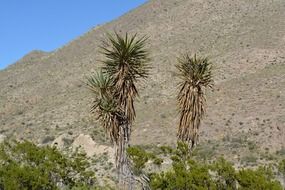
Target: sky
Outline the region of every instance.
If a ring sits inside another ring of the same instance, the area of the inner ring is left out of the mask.
[[[99,24],[103,24],[116,18],[146,2],[148,0],[0,0],[0,70],[15,62],[28,53],[33,50],[41,50],[49,52],[60,47],[91,29]]]

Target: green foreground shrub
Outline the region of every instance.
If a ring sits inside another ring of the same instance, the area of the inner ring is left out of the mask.
[[[87,170],[90,166],[84,154],[78,153],[69,156],[61,153],[57,149],[50,147],[39,147],[29,142],[14,142],[10,143],[6,142],[0,144],[0,190],[13,190],[17,189],[26,190],[52,190],[63,189],[80,190],[111,189],[99,187],[96,181],[94,172]],[[236,170],[232,164],[221,158],[212,163],[200,162],[194,161],[188,151],[188,146],[179,142],[177,149],[164,151],[164,156],[169,155],[172,160],[172,166],[169,170],[156,173],[149,173],[150,185],[151,189],[156,190],[225,190],[282,190],[283,188],[275,178],[270,167],[260,167],[256,169],[246,169]],[[142,174],[147,162],[151,160],[154,165],[160,165],[163,160],[152,153],[147,152],[139,147],[135,146],[128,149],[129,158],[131,158],[136,175]],[[280,172],[284,174],[285,169],[284,165],[285,161],[282,161],[279,166]]]
[[[26,141],[21,143],[17,142],[5,142],[0,145],[0,190],[7,190],[52,190],[61,188],[68,189],[93,189],[95,182],[95,175],[92,171],[88,171],[89,164],[85,157],[85,155],[80,153],[76,153],[70,156],[65,155],[61,153],[56,149],[51,147],[39,147],[30,142]]]
[[[179,142],[176,150],[169,151],[172,161],[172,165],[171,169],[157,173],[153,173],[149,174],[150,180],[150,185],[153,190],[224,190],[281,190],[283,189],[281,185],[274,177],[271,168],[267,167],[260,167],[254,170],[252,169],[246,169],[236,170],[231,163],[227,162],[225,159],[221,158],[212,163],[208,163],[204,162],[202,163],[192,160],[188,150],[188,146]],[[140,161],[137,157],[132,156],[131,158],[135,158],[134,163],[144,163],[142,158]],[[141,170],[145,164],[140,164],[140,168]],[[143,154],[147,156],[147,153]]]
[[[285,176],[285,159],[283,159],[279,164],[278,169],[281,174]]]
[[[142,148],[138,146],[132,146],[127,149],[127,153],[129,157],[132,161],[132,171],[133,171],[135,175],[140,175],[145,167],[147,162],[151,160],[153,164],[159,166],[162,164],[163,160],[160,158],[159,158],[152,153],[150,153],[146,151]]]

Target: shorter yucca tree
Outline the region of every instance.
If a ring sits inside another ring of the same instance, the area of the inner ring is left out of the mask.
[[[207,58],[199,57],[195,55],[192,57],[186,54],[178,59],[178,63],[176,66],[178,70],[178,75],[181,80],[179,84],[180,90],[177,97],[178,101],[178,105],[180,116],[178,131],[178,141],[188,142],[190,150],[195,146],[198,140],[198,135],[200,124],[205,112],[205,104],[206,100],[204,92],[204,88],[208,87],[212,88],[213,83],[212,74],[212,65]]]
[[[100,121],[105,130],[108,134],[110,138],[113,143],[118,144],[119,134],[119,122],[123,117],[122,113],[117,105],[116,101],[112,98],[112,81],[110,77],[104,74],[103,75],[102,71],[95,73],[94,75],[87,78],[87,84],[88,88],[92,91],[95,96],[95,99],[93,103],[91,111],[96,113],[97,117],[96,119]]]
[[[113,86],[113,82],[111,78],[106,74],[101,71],[87,78],[87,86],[92,92],[95,96],[91,111],[96,113],[97,118],[100,122],[113,143],[115,149],[115,153],[116,167],[118,169],[119,177],[120,182],[131,181],[132,179],[132,173],[129,167],[126,151],[129,141],[129,137],[130,133],[128,130],[130,129],[128,121],[123,111],[114,97]]]

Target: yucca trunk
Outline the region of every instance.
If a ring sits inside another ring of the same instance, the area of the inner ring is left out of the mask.
[[[130,163],[128,158],[127,155],[127,148],[129,147],[130,127],[128,123],[127,122],[119,126],[119,137],[118,141],[115,145],[115,153],[116,163],[116,167],[118,171],[119,183],[123,188],[123,189],[127,189],[132,190],[134,185],[134,179],[133,174],[130,167]]]
[[[118,142],[115,146],[116,167],[118,171],[119,184],[122,189],[133,190],[135,187],[136,183],[140,184],[142,188],[142,190],[150,190],[149,183],[149,178],[145,175],[139,176],[135,176],[131,168],[131,163],[128,157],[127,152],[127,148],[129,147],[130,133],[130,125],[125,123],[126,124],[122,124],[119,128],[119,135]]]

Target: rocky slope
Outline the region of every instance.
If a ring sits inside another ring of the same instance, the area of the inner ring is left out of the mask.
[[[96,141],[102,143],[107,140],[89,112],[92,96],[85,87],[82,81],[101,65],[97,60],[102,58],[98,51],[98,46],[105,33],[114,31],[136,33],[150,36],[148,45],[152,58],[151,64],[153,68],[149,79],[139,85],[140,97],[137,102],[137,117],[132,136],[132,144],[174,144],[178,116],[176,108],[177,79],[174,78],[176,57],[186,52],[209,56],[215,67],[214,73],[215,87],[212,91],[207,91],[208,103],[207,113],[201,128],[201,144],[216,154],[227,154],[231,159],[240,161],[245,156],[250,154],[257,157],[262,154],[275,154],[277,150],[285,155],[285,21],[285,0],[237,0],[152,0],[118,19],[102,26],[98,26],[65,46],[49,53],[38,51],[34,51],[6,69],[0,72],[0,133],[10,137],[30,139],[39,143],[50,143],[57,136],[68,133],[74,135],[82,133],[92,135]],[[248,149],[249,145],[253,145],[253,149]]]

